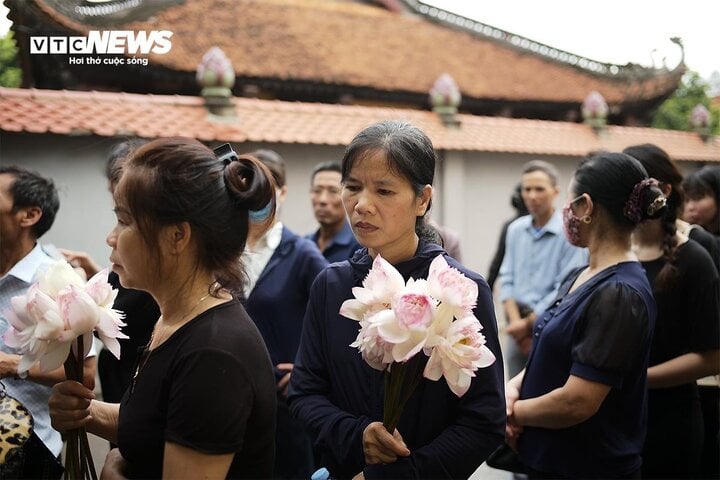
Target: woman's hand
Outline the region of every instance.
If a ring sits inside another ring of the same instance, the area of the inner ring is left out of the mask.
[[[287,397],[288,393],[289,382],[291,377],[291,373],[295,364],[289,363],[281,363],[277,365],[276,364],[276,368],[282,371],[288,372],[278,381],[277,388],[283,397]]]
[[[75,429],[84,426],[89,423],[92,419],[90,412],[90,405],[95,396],[91,390],[76,381],[67,380],[54,385],[49,401],[49,408],[52,426],[55,430],[64,431]]]
[[[507,419],[505,436],[506,436],[505,442],[513,449],[517,451],[517,441],[523,429],[521,425],[517,423],[517,421],[514,415],[514,407],[515,403],[519,398],[519,391],[524,371],[508,382],[505,389],[506,399],[506,411]]]
[[[101,270],[101,268],[92,258],[88,253],[84,252],[68,250],[68,249],[59,248],[58,250],[62,253],[65,258],[72,267],[83,269],[88,279]]]
[[[121,454],[118,448],[110,450],[106,457],[105,463],[101,472],[100,480],[125,480],[125,471],[127,463]]]
[[[363,448],[366,464],[370,465],[375,464],[382,464],[395,462],[398,456],[409,456],[411,452],[407,447],[400,433],[396,428],[392,435],[387,431],[381,422],[373,422],[364,429],[363,436]]]

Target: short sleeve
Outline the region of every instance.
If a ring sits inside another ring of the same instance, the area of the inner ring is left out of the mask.
[[[241,448],[249,415],[253,407],[253,386],[241,363],[228,352],[210,349],[193,351],[185,356],[174,366],[174,370],[169,377],[173,379],[170,387],[166,431],[165,440],[205,453],[218,454],[235,452]]]
[[[611,283],[601,287],[592,295],[576,325],[573,338],[571,374],[586,379],[618,388],[622,386],[623,377],[637,366],[638,354],[649,340],[651,333],[650,320],[646,304],[639,293],[624,283]]]
[[[691,324],[690,350],[696,352],[720,349],[720,281],[718,273],[713,264],[709,254],[698,245],[688,241],[678,253],[678,256],[682,255],[682,268],[687,284],[685,293],[687,317]]]

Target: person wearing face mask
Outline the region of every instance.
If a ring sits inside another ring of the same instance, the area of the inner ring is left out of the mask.
[[[270,203],[265,208],[250,213],[250,225],[247,247],[242,256],[248,279],[244,289],[245,305],[248,313],[259,329],[267,345],[276,375],[278,400],[276,434],[276,448],[274,478],[309,478],[314,469],[312,447],[304,427],[290,416],[286,401],[288,384],[299,343],[310,288],[316,276],[329,264],[312,242],[295,234],[281,223],[276,215],[274,223],[267,225],[267,218],[272,210]],[[287,191],[284,159],[272,150],[259,150],[249,154],[264,164],[270,170],[276,185],[276,194],[274,202],[279,212]]]
[[[526,368],[507,383],[506,392],[508,420],[505,440],[518,451],[520,460],[531,469],[530,478],[640,478],[641,457],[646,429],[647,368],[656,315],[656,305],[646,274],[631,248],[631,235],[635,226],[644,220],[659,217],[664,214],[666,200],[655,179],[651,179],[638,161],[626,154],[605,152],[587,158],[576,171],[569,187],[569,201],[563,209],[564,229],[570,244],[589,248],[589,264],[571,273],[560,288],[558,297],[536,321],[533,332],[533,345]]]

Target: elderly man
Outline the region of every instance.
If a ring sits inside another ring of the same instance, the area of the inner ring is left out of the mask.
[[[362,248],[357,242],[347,221],[341,197],[341,167],[339,163],[331,161],[318,164],[313,171],[311,179],[311,199],[314,215],[320,226],[316,232],[305,236],[316,244],[327,260],[331,263],[345,260],[351,257],[357,249]]]
[[[0,335],[8,329],[8,323],[2,313],[9,309],[11,297],[24,294],[37,277],[54,261],[37,240],[51,228],[59,206],[58,195],[52,180],[43,177],[35,172],[16,166],[2,166],[0,173]],[[7,393],[25,405],[33,416],[34,424],[34,434],[25,446],[24,470],[16,474],[22,478],[60,478],[63,469],[59,459],[62,448],[61,435],[51,427],[48,406],[52,385],[65,379],[64,368],[42,373],[37,365],[31,368],[27,374],[18,375],[19,354],[5,344],[0,336],[0,375]],[[85,360],[85,384],[92,387],[95,378],[96,364],[94,356]]]

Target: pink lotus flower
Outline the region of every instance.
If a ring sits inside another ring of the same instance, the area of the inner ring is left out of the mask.
[[[97,329],[101,339],[115,356],[119,358],[119,344],[116,338],[128,338],[119,331],[123,325],[120,313],[112,309],[112,304],[117,294],[107,283],[108,268],[97,274],[86,284],[65,260],[59,260],[51,265],[38,281],[28,289],[25,295],[11,298],[11,309],[6,313],[10,326],[3,337],[7,345],[20,351],[22,356],[18,369],[19,373],[25,372],[39,360],[41,371],[53,370],[63,365],[72,349],[76,358],[85,358],[91,349],[93,338],[92,332]],[[77,337],[83,337],[83,352],[77,352]]]
[[[432,262],[429,270],[428,285],[428,293],[440,301],[444,305],[449,308],[453,316],[460,318],[471,315],[477,303],[478,291],[478,287],[476,283],[464,276],[461,272],[454,268],[450,267],[444,257],[439,255]]]
[[[450,389],[459,397],[465,394],[469,388],[475,370],[489,366],[495,361],[495,356],[485,345],[485,338],[480,332],[482,326],[475,316],[469,316],[453,322],[449,328],[445,337],[435,337],[428,343],[434,343],[430,356],[423,375],[430,380],[438,380],[444,376]]]
[[[383,423],[388,432],[393,432],[403,408],[422,376],[435,381],[444,376],[452,392],[461,397],[467,392],[477,369],[487,367],[495,361],[495,357],[485,345],[485,338],[480,332],[482,326],[473,313],[477,301],[478,285],[448,264],[442,255],[437,256],[430,265],[428,280],[411,278],[405,285],[400,273],[378,254],[362,286],[352,289],[355,298],[344,301],[340,309],[341,315],[360,322],[360,327],[356,340],[350,346],[358,349],[366,363],[375,369],[385,371],[386,376]],[[422,351],[430,357],[423,373],[419,362],[409,362]]]
[[[392,344],[382,339],[378,332],[377,325],[370,324],[367,322],[361,322],[361,328],[355,341],[350,346],[358,349],[366,363],[376,370],[382,371],[386,369],[389,364],[393,362],[392,351]]]
[[[365,317],[389,306],[394,295],[405,287],[405,283],[401,274],[388,262],[378,254],[373,261],[373,266],[364,280],[362,287],[355,287],[351,290],[355,298],[344,301],[340,309],[340,314],[348,318],[360,321]]]

